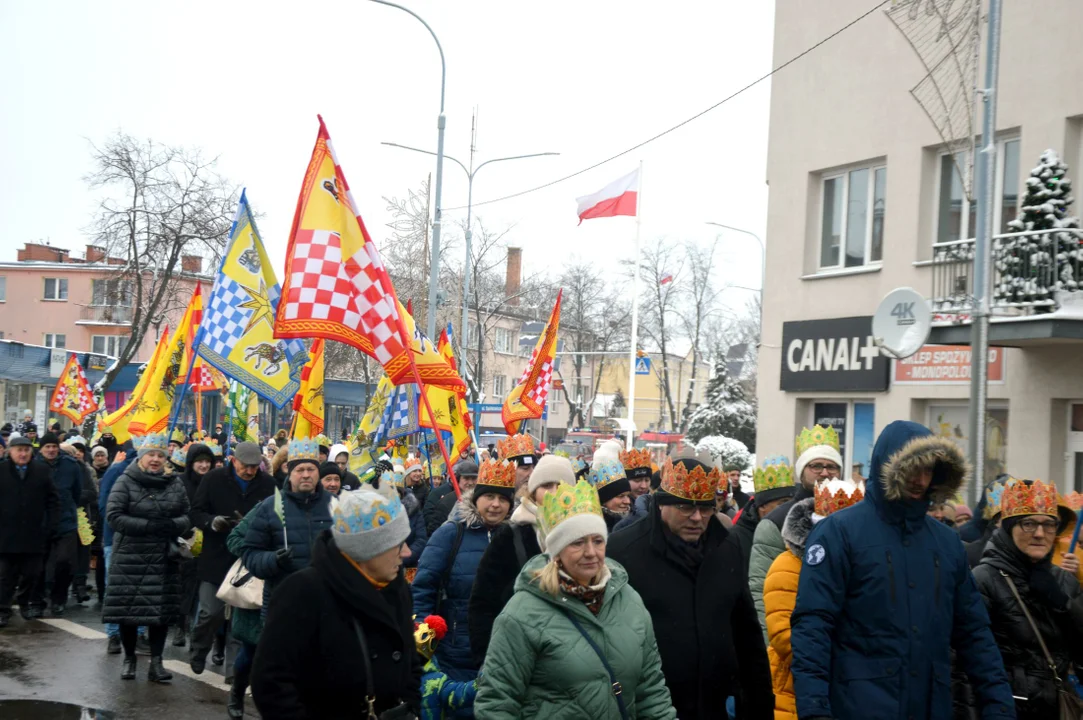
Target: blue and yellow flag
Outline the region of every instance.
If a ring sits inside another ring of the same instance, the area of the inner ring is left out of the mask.
[[[301,340],[282,340],[274,338],[274,324],[280,296],[280,287],[259,234],[244,192],[242,194],[226,251],[203,316],[197,353],[225,375],[247,386],[279,408],[292,401],[300,387],[300,374],[309,357]]]

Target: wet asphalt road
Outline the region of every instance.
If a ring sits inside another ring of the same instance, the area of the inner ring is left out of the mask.
[[[187,672],[187,648],[174,648],[167,642],[165,657],[167,667],[174,673],[173,683],[165,685],[153,684],[145,679],[149,657],[138,655],[137,679],[123,682],[119,677],[122,655],[107,655],[105,639],[87,639],[40,621],[26,622],[16,612],[7,628],[0,630],[0,717],[4,720],[60,720],[98,717],[102,720],[135,720],[149,718],[156,720],[225,719],[227,694],[220,671],[208,661],[207,668],[199,680],[181,676],[177,664]],[[105,635],[99,614],[89,602],[85,607],[71,605],[63,619],[76,624],[75,633],[84,628]],[[61,702],[106,711],[96,715],[45,704],[25,703],[24,700]],[[246,717],[259,718],[249,695],[246,704]],[[215,686],[205,683],[204,679],[215,682]]]

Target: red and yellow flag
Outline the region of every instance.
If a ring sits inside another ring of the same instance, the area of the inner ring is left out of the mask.
[[[140,436],[164,431],[169,424],[170,415],[178,383],[183,385],[184,377],[181,371],[187,372],[185,360],[195,339],[194,334],[199,324],[193,320],[197,313],[201,313],[201,294],[198,284],[187,308],[163,355],[159,357],[152,368],[149,364],[145,372],[151,375],[146,391],[129,423],[128,430],[132,435]]]
[[[151,359],[146,363],[145,368],[127,402],[113,413],[100,420],[98,424],[99,434],[107,430],[113,434],[120,445],[132,437],[128,425],[141,403],[149,385],[153,369],[164,354],[169,343],[169,328],[166,327],[159,340]]]
[[[300,193],[289,240],[281,301],[278,305],[274,333],[277,338],[327,338],[354,346],[377,360],[395,385],[414,381],[409,336],[416,334],[412,318],[397,301],[394,289],[379,254],[358,213],[343,172],[335,156],[327,128],[320,117],[319,133]],[[457,388],[465,386],[462,381],[435,352],[418,355],[415,346],[413,356],[422,383]]]
[[[323,432],[325,412],[324,401],[324,347],[325,343],[322,338],[317,338],[309,351],[310,359],[302,370],[300,390],[294,399],[294,408],[297,419],[292,434],[297,438],[314,438]]]
[[[424,403],[419,403],[419,426],[451,433],[453,442],[455,456],[470,448],[471,442],[470,432],[471,424],[470,417],[465,400],[465,392],[461,393],[437,386],[425,385],[424,390],[435,417],[431,419]],[[438,352],[448,365],[454,370],[456,360],[445,329],[438,340]]]
[[[98,405],[88,384],[83,368],[78,362],[76,354],[72,353],[60,376],[51,399],[50,406],[51,411],[65,415],[76,425],[80,424],[86,416],[98,411]]]
[[[562,289],[558,295],[550,317],[544,329],[540,334],[529,362],[519,381],[506,398],[502,410],[502,420],[506,430],[510,434],[516,433],[522,420],[539,418],[542,416],[551,384],[557,343],[562,293]]]

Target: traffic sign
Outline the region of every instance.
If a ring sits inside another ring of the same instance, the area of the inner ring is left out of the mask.
[[[635,374],[638,375],[647,375],[651,374],[651,359],[648,357],[641,357],[636,359]]]

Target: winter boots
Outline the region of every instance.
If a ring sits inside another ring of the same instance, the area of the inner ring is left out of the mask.
[[[152,682],[161,683],[168,683],[173,679],[173,675],[163,667],[163,660],[161,656],[151,656],[150,663],[148,670],[148,680]]]
[[[248,667],[235,674],[229,695],[227,707],[228,716],[232,720],[239,720],[244,717],[244,704],[245,694],[249,683],[251,666]]]
[[[135,655],[126,655],[123,661],[121,677],[122,680],[132,680],[135,678],[137,659]]]

